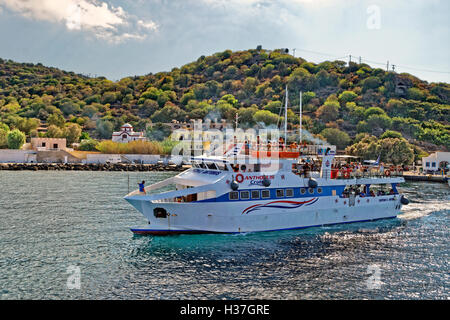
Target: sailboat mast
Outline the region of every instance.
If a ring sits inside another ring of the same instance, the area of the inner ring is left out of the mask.
[[[285,139],[284,137],[285,145],[287,142],[287,114],[288,98],[288,89],[286,84],[286,93],[285,106],[285,110],[284,133]]]
[[[299,114],[300,119],[299,120],[299,125],[300,123],[299,130],[299,139],[300,145],[302,142],[302,91],[300,91]]]

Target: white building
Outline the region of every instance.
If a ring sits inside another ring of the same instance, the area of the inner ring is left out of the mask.
[[[26,150],[4,149],[0,149],[0,163],[36,163],[37,161],[37,152],[32,150]]]
[[[143,132],[134,132],[133,128],[130,124],[126,123],[121,127],[121,131],[117,132],[113,132],[112,139],[112,141],[116,142],[120,142],[127,143],[131,141],[140,140],[146,140],[146,139]]]
[[[432,154],[427,157],[423,157],[422,160],[422,164],[423,172],[434,172],[438,171],[443,168],[447,169],[450,163],[450,152],[437,152],[433,154]]]

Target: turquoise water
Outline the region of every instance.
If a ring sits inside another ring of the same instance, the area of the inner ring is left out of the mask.
[[[404,207],[403,214],[397,219],[297,230],[235,235],[184,235],[165,237],[151,237],[135,236],[129,231],[130,227],[146,224],[144,218],[121,198],[128,192],[128,178],[134,188],[142,178],[149,184],[172,175],[171,173],[79,172],[26,172],[0,171],[0,299],[449,299],[449,240],[450,188],[444,184],[406,183],[400,188],[412,202]],[[80,288],[68,289],[67,280],[73,273],[67,271],[70,266],[79,267]],[[374,276],[373,268],[378,269],[376,286],[368,285],[368,279]]]

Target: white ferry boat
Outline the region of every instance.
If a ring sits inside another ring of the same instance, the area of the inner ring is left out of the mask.
[[[331,146],[308,146],[291,150],[285,146],[277,150],[273,147],[269,150],[261,145],[251,149],[245,148],[243,142],[233,145],[235,151],[222,157],[204,156],[193,158],[191,168],[175,176],[146,187],[145,193],[135,190],[124,198],[148,219],[148,226],[130,229],[136,234],[163,235],[185,233],[242,233],[293,229],[334,224],[357,222],[396,217],[400,212],[402,205],[408,203],[407,199],[398,192],[397,185],[405,180],[393,172],[359,164],[350,164],[351,160],[335,156]],[[160,188],[167,188],[173,186],[173,191],[157,192]]]

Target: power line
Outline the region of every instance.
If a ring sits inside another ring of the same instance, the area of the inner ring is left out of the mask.
[[[409,69],[419,71],[426,72],[439,73],[450,74],[450,71],[442,71],[432,70],[416,68],[412,67],[396,65],[396,67],[400,67],[405,69]]]
[[[295,48],[296,51],[306,52],[318,55],[332,57],[338,60],[345,59],[349,59],[349,62],[352,62],[352,56],[357,57],[356,55],[346,54],[348,55],[340,56],[335,54],[316,51],[298,48]],[[450,74],[450,71],[433,70],[425,68],[414,67],[403,65],[395,64],[391,64],[392,70],[394,71],[399,68],[408,69],[417,71],[435,73],[446,74]],[[387,67],[387,70],[389,70],[389,63],[370,60],[363,57],[359,55],[359,65],[363,62]]]
[[[319,55],[332,57],[335,58],[343,55],[338,55],[334,54],[326,53],[315,51],[304,49],[296,48],[296,50],[304,52],[306,52]],[[343,58],[349,57],[348,56],[348,55],[344,55]]]

